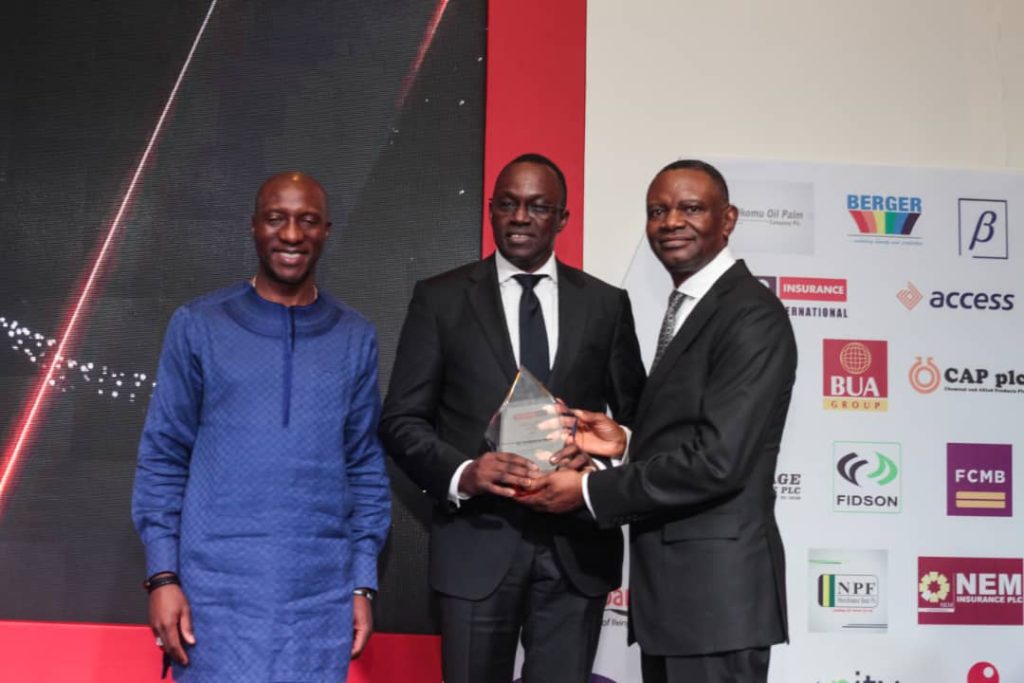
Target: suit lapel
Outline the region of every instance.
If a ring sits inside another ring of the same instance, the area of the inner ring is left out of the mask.
[[[652,368],[643,392],[635,421],[639,424],[652,399],[666,379],[672,375],[674,365],[697,338],[719,309],[721,297],[730,290],[745,276],[749,276],[749,272],[742,261],[738,261],[720,277],[687,317],[683,325],[670,343],[658,364]]]
[[[561,262],[557,262],[558,274],[558,345],[556,350],[548,387],[557,393],[565,383],[565,375],[571,371],[572,359],[576,357],[584,337],[584,329],[587,318],[586,301],[584,294],[585,284],[576,271],[565,266]]]
[[[497,275],[494,256],[480,262],[470,277],[470,284],[467,293],[471,306],[478,320],[487,343],[507,377],[510,384],[514,380],[517,369],[497,280]]]

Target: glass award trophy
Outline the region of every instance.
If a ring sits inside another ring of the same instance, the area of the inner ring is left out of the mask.
[[[536,463],[542,472],[552,471],[556,467],[550,463],[551,456],[565,445],[565,432],[558,417],[561,411],[557,402],[548,390],[534,375],[524,368],[520,368],[504,400],[491,419],[484,436],[493,450],[518,454]]]

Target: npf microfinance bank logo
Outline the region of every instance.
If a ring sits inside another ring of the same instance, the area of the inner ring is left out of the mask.
[[[901,511],[901,444],[889,442],[854,442],[838,441],[833,443],[833,510],[837,512],[857,512],[896,513]]]
[[[823,408],[833,410],[886,411],[888,407],[887,341],[878,340],[853,340],[823,339]]]

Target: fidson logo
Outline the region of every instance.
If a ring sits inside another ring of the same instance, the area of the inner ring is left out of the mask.
[[[901,463],[901,445],[897,443],[866,442],[834,442],[833,447],[834,464],[833,487],[833,510],[839,512],[861,512],[894,513],[901,511],[900,473]]]

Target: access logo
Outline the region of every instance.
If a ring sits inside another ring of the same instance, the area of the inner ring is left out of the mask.
[[[942,625],[1024,625],[1024,591],[1021,586],[1024,572],[1024,559],[1014,558],[918,557],[918,623]]]
[[[932,290],[927,297],[928,305],[934,309],[990,311],[1010,311],[1014,309],[1016,294],[1009,292],[981,292],[970,290],[953,289],[955,290]],[[914,310],[926,297],[914,283],[908,281],[906,287],[898,291],[896,295],[897,300],[908,310]]]
[[[888,407],[888,397],[887,342],[883,340],[855,340],[823,339],[823,408],[831,410],[886,411]]]
[[[868,241],[876,243],[889,242],[901,242],[911,244],[920,244],[920,238],[912,235],[913,230],[922,212],[922,201],[920,197],[864,194],[846,194],[846,207],[859,232],[851,235],[857,241]]]

